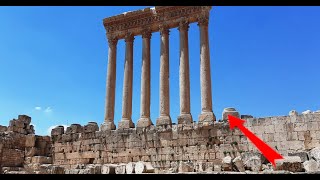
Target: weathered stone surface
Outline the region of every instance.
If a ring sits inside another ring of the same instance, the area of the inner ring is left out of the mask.
[[[1,126],[0,124],[0,132],[4,132],[7,131],[7,127],[5,126]]]
[[[28,147],[34,147],[35,146],[36,138],[34,134],[30,134],[26,136],[26,141],[25,146]]]
[[[96,122],[89,122],[88,124],[83,127],[83,131],[86,133],[89,133],[99,131],[99,128]]]
[[[222,161],[222,170],[225,171],[232,171],[232,158],[229,156],[227,156],[223,158]]]
[[[71,124],[70,127],[67,127],[66,134],[80,133],[83,132],[83,127],[79,124]]]
[[[278,159],[274,162],[276,162],[276,170],[284,170],[292,172],[302,172],[302,162],[300,157],[298,156],[284,156],[284,159]]]
[[[310,158],[311,158],[315,159],[319,164],[320,162],[320,147],[316,147],[314,148],[309,152],[310,156]]]
[[[244,164],[241,158],[241,156],[236,157],[233,161],[232,161],[236,167],[238,171],[243,172],[245,172]]]
[[[180,162],[179,165],[178,172],[193,172],[194,171],[193,164],[188,162]]]
[[[24,125],[29,125],[31,122],[31,117],[30,117],[26,115],[19,115],[18,118],[18,120],[24,123],[26,124]]]
[[[222,115],[222,120],[228,120],[228,115],[230,115],[240,118],[240,115],[238,111],[236,111],[236,109],[232,107],[227,107],[229,108],[224,108]]]
[[[289,112],[289,116],[297,116],[298,114],[299,113],[295,110],[292,110]]]
[[[299,156],[300,157],[302,162],[304,162],[310,159],[309,158],[309,157],[307,152],[303,151],[302,152],[288,153],[288,156]]]
[[[251,170],[251,171],[258,172],[261,170],[261,158],[255,155],[254,155],[250,157],[245,161],[244,162],[245,167]]]
[[[320,167],[319,163],[312,159],[311,160],[305,161],[303,164],[303,168],[304,168],[306,172],[313,172],[320,171],[320,170],[319,166]]]
[[[51,136],[61,135],[64,134],[64,126],[58,126],[54,128],[53,128],[51,132]]]

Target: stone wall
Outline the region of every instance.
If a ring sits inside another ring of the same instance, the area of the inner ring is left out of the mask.
[[[257,149],[237,128],[231,131],[225,113],[222,120],[210,125],[200,125],[195,122],[190,124],[174,124],[170,126],[151,126],[147,128],[135,128],[100,131],[96,122],[90,122],[84,126],[73,124],[65,130],[63,126],[59,126],[53,129],[50,136],[36,136],[30,128],[30,121],[25,119],[28,116],[21,116],[16,120],[10,121],[9,126],[0,126],[0,171],[8,172],[41,173],[101,173],[104,165],[110,165],[114,166],[139,161],[148,162],[158,173],[167,172],[197,172],[242,171],[239,167],[239,156],[247,168],[258,163],[257,168],[251,167],[251,170],[261,171],[261,163],[266,167],[268,162]],[[291,112],[289,116],[284,116],[257,118],[250,116],[242,115],[241,118],[246,120],[245,126],[253,132],[283,156],[294,156],[300,158],[302,162],[307,162],[305,168],[314,167],[319,170],[320,150],[320,116],[319,112],[299,114]],[[239,116],[232,108],[228,113]],[[301,172],[301,163],[294,167]]]
[[[1,174],[3,169],[11,170],[19,168],[22,168],[26,165],[32,163],[32,159],[42,158],[51,156],[51,150],[52,144],[50,136],[38,136],[34,134],[34,130],[31,124],[31,117],[24,115],[19,115],[17,119],[10,120],[8,127],[4,126],[0,126],[0,172]],[[46,163],[52,163],[51,159]]]
[[[223,168],[223,164],[222,159],[227,156],[234,158],[238,156],[243,156],[247,153],[260,153],[238,129],[230,130],[227,121],[220,121],[211,125],[199,127],[197,123],[190,124],[166,126],[151,126],[147,128],[136,128],[98,131],[98,125],[92,122],[83,127],[77,124],[68,128],[66,132],[60,127],[53,129],[52,133],[53,147],[52,151],[53,155],[53,163],[67,168],[74,168],[79,164],[114,164],[143,161],[146,162],[151,162],[152,166],[160,170],[165,169],[177,170],[180,162],[186,162],[191,163],[194,169],[200,169],[199,164],[204,169],[211,170]],[[284,156],[309,150],[315,147],[319,146],[320,134],[319,128],[320,124],[320,113],[299,114],[294,114],[286,116],[259,118],[247,118],[248,116],[242,116],[246,121],[245,126]]]

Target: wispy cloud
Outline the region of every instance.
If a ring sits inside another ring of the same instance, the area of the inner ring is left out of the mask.
[[[45,113],[49,113],[53,111],[54,110],[50,107],[47,107],[44,111]]]
[[[53,129],[58,126],[64,126],[64,130],[66,131],[67,125],[63,125],[65,124],[61,125],[54,125],[49,127],[47,131],[47,134],[50,135],[51,135],[51,133],[52,129]]]
[[[33,109],[40,111],[42,108],[38,106]]]

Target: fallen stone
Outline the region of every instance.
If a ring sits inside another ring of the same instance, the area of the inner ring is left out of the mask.
[[[303,152],[300,152],[288,153],[288,156],[299,156],[300,157],[302,162],[304,162],[310,159],[309,158],[309,157],[307,152],[301,151]]]
[[[309,154],[310,156],[310,160],[312,158],[318,162],[319,164],[320,162],[320,147],[316,147],[314,148],[311,150],[310,150]]]
[[[261,162],[261,158],[255,155],[250,157],[245,161],[244,160],[244,164],[246,168],[246,169],[250,169],[251,171],[258,172],[261,170],[262,163]]]
[[[222,161],[222,170],[225,171],[232,171],[232,158],[229,156],[227,156],[223,158]]]
[[[244,164],[241,158],[241,156],[236,157],[233,161],[232,161],[236,167],[239,172],[244,172],[245,171]]]
[[[304,168],[306,172],[313,172],[320,171],[319,167],[319,163],[312,159],[308,161],[305,161],[303,164],[303,168]]]
[[[178,172],[194,172],[193,164],[189,162],[180,162],[179,165]]]
[[[276,166],[276,170],[283,170],[293,172],[302,172],[302,165],[301,158],[298,156],[284,156],[284,159],[279,159],[275,160]]]

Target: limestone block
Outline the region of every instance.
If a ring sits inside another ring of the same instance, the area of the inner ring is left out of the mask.
[[[115,164],[104,164],[103,166],[102,164],[101,170],[101,174],[115,174],[115,168],[118,166]]]
[[[0,132],[4,132],[7,131],[8,128],[5,126],[1,126],[0,124]]]
[[[231,156],[227,155],[229,156],[224,157],[222,160],[222,170],[225,171],[232,171],[232,160]]]
[[[37,148],[33,147],[28,147],[30,148],[26,148],[25,151],[25,156],[28,157],[33,157],[37,152]]]
[[[299,113],[295,110],[292,110],[289,112],[289,116],[297,116],[298,114]]]
[[[29,125],[31,122],[31,117],[30,117],[26,115],[19,115],[18,118],[18,120],[26,124],[27,125]]]
[[[58,126],[54,128],[53,128],[51,132],[51,136],[61,135],[64,134],[64,126]]]
[[[254,155],[250,157],[245,161],[244,160],[244,164],[246,168],[252,170],[250,171],[259,172],[261,169],[261,158],[255,155]]]
[[[36,136],[33,134],[28,134],[30,135],[26,135],[26,139],[25,146],[28,147],[34,147],[35,145],[36,140]]]
[[[238,170],[238,171],[243,172],[245,171],[244,164],[241,158],[241,156],[236,157],[233,161],[232,161]]]
[[[276,170],[284,170],[292,172],[302,172],[302,165],[301,158],[298,156],[284,156],[284,159],[279,159],[275,160],[276,166]]]
[[[289,151],[288,156],[299,156],[300,157],[302,162],[304,162],[308,160],[309,160],[309,158],[308,153],[304,151],[299,151],[301,152],[292,152],[290,153]]]
[[[67,127],[66,134],[70,134],[79,133],[83,132],[83,127],[79,124],[71,124],[70,127]]]
[[[47,164],[51,164],[52,162],[52,158],[51,157],[39,156],[35,156],[33,157],[32,158],[32,163]]]
[[[232,107],[227,107],[229,108],[224,108],[222,115],[222,120],[228,120],[228,115],[230,115],[240,118],[240,115],[238,111],[236,111],[236,109]]]
[[[194,170],[193,164],[189,162],[181,162],[179,163],[178,172],[193,172]]]
[[[320,162],[320,147],[316,147],[312,149],[309,153],[310,160],[311,158],[315,159],[319,164]]]
[[[88,124],[83,127],[83,131],[86,133],[94,132],[99,131],[99,128],[97,123],[95,122],[89,122]]]
[[[311,160],[305,161],[303,164],[303,168],[304,168],[306,172],[313,172],[320,171],[320,164],[314,160],[312,158]]]

